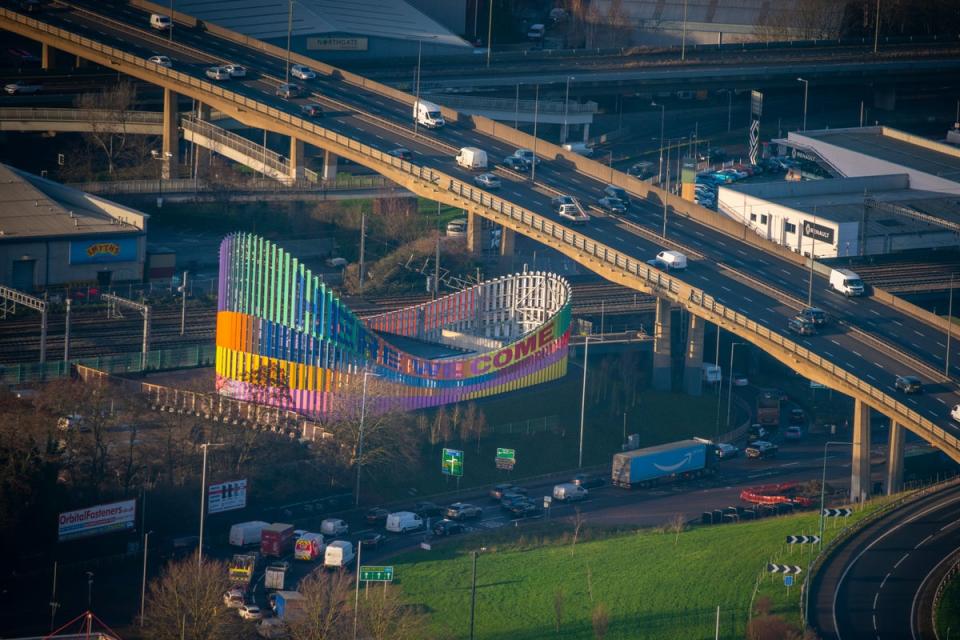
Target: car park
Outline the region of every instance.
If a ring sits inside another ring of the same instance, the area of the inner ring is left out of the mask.
[[[235,64],[228,64],[223,66],[229,73],[232,78],[242,78],[246,77],[247,71],[245,67],[241,65]]]
[[[600,208],[606,212],[610,213],[625,214],[627,211],[627,207],[624,202],[614,197],[606,196],[600,198],[597,203]]]
[[[895,389],[906,394],[916,394],[922,392],[922,382],[917,376],[911,375],[897,375],[895,381]]]
[[[306,116],[311,118],[315,118],[322,117],[324,113],[322,107],[319,105],[310,103],[312,104],[306,104],[301,107],[301,113]]]
[[[411,151],[404,147],[398,147],[386,152],[391,156],[399,158],[405,161],[412,161],[413,157]]]
[[[150,62],[166,68],[172,67],[172,63],[169,57],[162,55],[155,55],[148,58],[148,62]]]
[[[481,508],[468,503],[457,502],[449,506],[446,511],[446,517],[452,520],[462,520],[472,518],[478,518],[482,516],[482,510]]]
[[[500,178],[494,174],[490,173],[484,173],[474,177],[474,183],[478,186],[484,187],[488,189],[496,189],[500,188],[501,184]]]
[[[294,98],[299,96],[301,92],[299,85],[292,83],[281,83],[277,88],[275,92],[276,96],[286,99]]]
[[[29,94],[35,94],[41,90],[41,85],[37,84],[33,84],[23,81],[18,81],[4,85],[4,90],[8,95]]]
[[[509,169],[519,172],[529,172],[531,168],[530,164],[522,158],[512,155],[505,158],[502,164]]]
[[[571,483],[589,489],[603,486],[606,482],[603,476],[596,474],[577,473],[573,478]]]
[[[230,73],[225,67],[219,66],[212,67],[208,67],[205,71],[206,78],[219,81],[231,79]]]
[[[739,455],[739,448],[732,444],[720,442],[715,445],[715,454],[718,459],[724,460],[736,457]]]
[[[797,425],[792,425],[787,428],[784,433],[784,438],[790,440],[798,440],[802,439],[803,433],[802,427]]]
[[[389,513],[387,509],[376,507],[367,511],[364,518],[368,525],[382,525],[384,524]]]
[[[314,79],[317,77],[315,72],[307,66],[298,64],[292,66],[289,73],[294,77],[301,80],[309,80]]]
[[[415,504],[412,511],[421,517],[424,518],[440,516],[444,513],[444,509],[440,506],[433,502],[427,501],[420,501]]]
[[[461,523],[448,519],[443,519],[432,526],[432,533],[436,536],[447,536],[462,533],[466,530],[466,527]]]
[[[787,325],[787,329],[792,333],[799,335],[807,336],[816,334],[816,327],[813,323],[799,316],[796,316],[789,319]]]
[[[745,450],[746,457],[751,458],[760,458],[775,457],[779,447],[768,441],[758,440],[751,443]]]

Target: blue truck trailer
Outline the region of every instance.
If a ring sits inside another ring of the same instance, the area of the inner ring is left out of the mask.
[[[612,471],[612,483],[617,486],[628,488],[639,486],[646,486],[657,482],[675,478],[688,478],[697,476],[709,469],[713,459],[712,450],[705,441],[691,439],[615,454],[613,458]]]

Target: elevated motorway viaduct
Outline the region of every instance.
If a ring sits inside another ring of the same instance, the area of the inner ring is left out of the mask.
[[[960,371],[960,350],[954,340],[949,370],[944,376],[947,338],[943,321],[878,291],[872,298],[844,299],[829,293],[819,264],[813,282],[813,304],[827,308],[836,320],[826,332],[794,341],[785,334],[786,320],[806,302],[809,270],[802,258],[744,231],[742,226],[586,158],[564,153],[559,147],[480,117],[466,117],[446,109],[449,126],[433,131],[413,130],[410,113],[411,96],[326,65],[293,56],[321,71],[318,79],[309,83],[310,100],[323,104],[327,112],[321,120],[301,119],[299,102],[276,99],[274,89],[284,76],[284,51],[211,26],[189,28],[190,17],[181,16],[172,42],[147,27],[148,12],[122,3],[93,3],[87,8],[73,5],[37,19],[6,10],[0,11],[0,26],[55,48],[161,86],[165,93],[164,148],[177,157],[176,94],[187,95],[252,127],[265,128],[291,137],[291,171],[301,171],[304,142],[325,149],[329,166],[341,155],[371,168],[415,193],[468,211],[468,244],[479,246],[481,216],[504,227],[503,250],[511,250],[514,233],[520,232],[566,255],[611,281],[658,296],[654,369],[655,385],[669,386],[671,304],[689,310],[689,341],[685,355],[687,390],[698,393],[704,322],[712,322],[757,346],[802,375],[855,398],[851,492],[856,500],[869,494],[870,410],[880,411],[892,420],[887,488],[895,491],[901,485],[903,429],[909,429],[960,462],[960,429],[949,420],[950,407],[960,401],[954,380]],[[458,147],[481,146],[496,161],[520,147],[533,148],[543,160],[531,177],[498,169],[504,184],[499,192],[489,192],[473,187],[473,174],[459,168],[452,159]],[[592,203],[608,181],[625,187],[637,199],[628,217],[595,216],[586,226],[573,229],[551,213],[550,197],[562,192]],[[681,249],[691,257],[690,268],[679,276],[648,266],[646,261],[664,246]],[[244,63],[252,72],[247,80],[216,84],[204,78],[203,68],[218,62]],[[916,372],[927,382],[927,394],[899,398],[892,387],[895,373]],[[172,57],[175,66],[168,70],[145,61],[158,52]],[[400,144],[414,152],[410,163],[385,153]]]

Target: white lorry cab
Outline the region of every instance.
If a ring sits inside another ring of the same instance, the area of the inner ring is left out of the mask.
[[[571,501],[576,501],[586,499],[588,495],[588,490],[582,486],[572,483],[563,483],[554,486],[553,491],[553,499],[564,502]]]
[[[336,540],[327,545],[324,555],[324,566],[328,568],[349,568],[351,563],[355,557],[352,543],[348,541]]]
[[[864,294],[865,288],[861,278],[853,271],[846,269],[832,269],[830,273],[829,282],[830,288],[846,296],[860,296]]]
[[[153,29],[160,30],[169,30],[172,26],[172,21],[170,17],[166,15],[153,13],[150,17],[150,25]]]
[[[404,533],[408,531],[414,531],[424,528],[424,522],[420,516],[412,512],[406,511],[400,511],[388,515],[385,526],[387,531],[395,533]]]
[[[416,100],[413,106],[413,116],[420,125],[430,128],[439,128],[445,126],[445,121],[442,115],[440,106],[426,100]]]
[[[470,170],[486,170],[488,165],[488,160],[486,152],[476,147],[462,147],[456,158],[457,164],[461,167]]]
[[[684,254],[677,251],[666,250],[658,253],[656,257],[652,260],[648,261],[648,264],[669,270],[684,270],[687,266],[687,258]]]

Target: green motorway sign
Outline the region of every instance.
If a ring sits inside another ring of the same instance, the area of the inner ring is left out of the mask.
[[[495,462],[498,469],[504,469],[512,471],[515,464],[515,449],[503,448],[497,448],[497,450]]]
[[[369,581],[392,582],[394,573],[394,566],[360,566],[360,582]]]
[[[442,473],[445,475],[456,476],[458,477],[463,476],[463,450],[450,449],[444,448],[442,454]]]

